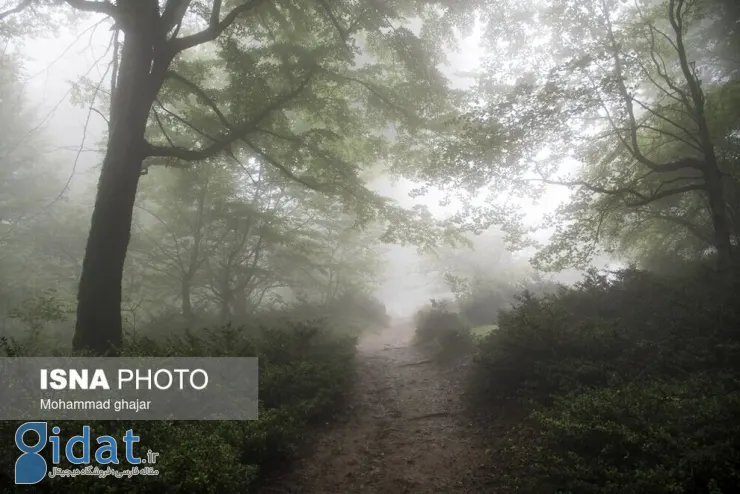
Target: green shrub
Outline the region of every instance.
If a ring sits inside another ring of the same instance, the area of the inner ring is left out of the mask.
[[[712,273],[695,271],[686,276],[661,277],[631,268],[607,275],[590,273],[581,284],[540,298],[525,292],[511,310],[500,313],[499,328],[481,339],[477,347],[477,376],[474,395],[484,407],[498,406],[513,398],[530,406],[531,416],[508,434],[508,446],[498,461],[507,466],[506,487],[524,492],[580,493],[736,493],[740,480],[740,289]]]
[[[567,395],[557,399],[552,408],[533,413],[531,423],[514,431],[510,438],[512,446],[505,452],[511,462],[518,466],[516,479],[510,479],[526,492],[615,494],[668,493],[701,493],[714,494],[735,492],[740,481],[740,381],[731,376],[695,375],[685,381],[664,382],[655,380],[629,386],[613,387]]]
[[[482,326],[477,326],[470,329],[471,334],[474,340],[479,341],[484,338],[490,333],[498,329],[498,325],[480,325]]]
[[[415,344],[421,344],[434,343],[440,346],[444,351],[458,351],[472,348],[472,337],[470,329],[461,316],[452,310],[448,302],[432,300],[430,306],[419,311],[416,316]]]
[[[740,370],[740,349],[736,328],[740,327],[740,310],[733,309],[732,301],[724,298],[716,278],[663,279],[638,270],[628,269],[616,273],[613,278],[591,272],[583,282],[570,289],[561,289],[557,294],[537,298],[525,292],[514,309],[500,313],[499,330],[483,338],[479,346],[478,359],[485,377],[500,397],[522,396],[547,401],[550,395],[567,393],[582,387],[600,387],[628,382],[636,378],[660,377],[667,378],[695,371],[732,368]],[[736,304],[740,298],[733,292]]]

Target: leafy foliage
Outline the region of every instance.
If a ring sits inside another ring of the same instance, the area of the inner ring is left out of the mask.
[[[418,311],[415,318],[416,322],[415,340],[417,344],[424,344],[435,343],[444,353],[455,353],[470,349],[472,342],[472,336],[468,325],[459,314],[455,312],[448,301],[442,301],[432,300],[430,307]]]
[[[505,484],[531,492],[706,492],[732,492],[738,481],[740,431],[735,424],[740,404],[740,368],[737,364],[740,344],[736,330],[740,323],[735,287],[730,305],[723,302],[717,274],[708,271],[666,278],[629,268],[606,276],[592,272],[580,285],[540,298],[526,293],[512,310],[500,314],[499,328],[483,338],[479,346],[478,396],[494,401],[519,399],[535,407],[528,420],[508,432],[508,443],[501,446],[502,459],[508,466]]]

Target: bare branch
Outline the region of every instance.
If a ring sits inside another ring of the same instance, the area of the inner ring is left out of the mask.
[[[690,90],[694,106],[695,117],[698,123],[704,147],[712,145],[708,132],[704,118],[704,95],[694,74],[688,63],[687,56],[683,40],[683,19],[681,11],[683,4],[683,0],[678,0],[678,4],[674,11],[675,0],[669,0],[669,20],[676,34],[676,47],[680,64],[682,71]]]
[[[665,62],[658,52],[656,47],[654,33],[655,31],[664,34],[653,25],[649,23],[649,28],[651,47],[650,54],[657,71],[660,77],[663,78],[671,89],[680,95],[680,100],[687,108],[691,109],[691,107],[687,94],[675,84],[668,73]],[[671,40],[671,44],[675,49],[675,45]],[[664,36],[670,40],[665,34]]]
[[[657,172],[661,173],[677,171],[688,168],[698,169],[699,170],[703,169],[704,163],[701,159],[688,157],[664,163],[650,162],[652,166],[648,166],[651,172]],[[600,95],[598,97],[602,107],[605,112],[607,119],[615,133],[615,136],[625,149],[639,162],[643,164],[645,163],[636,155],[634,150],[640,148],[631,147],[620,133],[621,129],[612,118],[611,113]],[[629,130],[633,138],[633,142],[636,142],[636,133],[639,126],[650,128],[641,123],[637,125],[636,120],[632,114]],[[614,155],[619,151],[617,149],[610,155]],[[589,79],[593,82],[592,78],[589,75]]]
[[[188,49],[214,40],[224,32],[227,28],[233,24],[238,17],[261,4],[264,0],[248,0],[231,10],[222,21],[219,21],[221,5],[221,0],[215,0],[210,19],[209,27],[204,30],[189,36],[181,38],[175,38],[170,41],[170,46],[172,53],[176,54]]]
[[[117,21],[120,11],[115,5],[107,1],[103,1],[73,0],[65,0],[67,4],[78,10],[103,14],[108,16]]]
[[[110,127],[110,123],[109,121],[103,113],[99,110],[91,106],[90,109],[93,112],[97,114],[105,121],[108,126],[109,127]]]
[[[637,133],[638,127],[634,112],[633,103],[634,99],[627,90],[624,80],[624,76],[618,43],[615,38],[605,1],[603,4],[604,14],[606,18],[607,30],[615,66],[615,76],[618,88],[628,114],[631,145],[624,144],[636,160],[653,171],[674,171],[676,166],[683,168],[693,168],[702,169],[704,164],[703,160],[692,158],[686,158],[668,163],[660,164],[650,159],[642,153],[639,146]]]

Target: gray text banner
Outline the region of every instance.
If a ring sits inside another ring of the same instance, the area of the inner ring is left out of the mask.
[[[215,358],[187,357],[155,358],[131,357],[119,358],[39,357],[0,358],[0,420],[257,420],[258,410],[258,358]]]

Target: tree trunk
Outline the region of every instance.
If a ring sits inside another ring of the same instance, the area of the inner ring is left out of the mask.
[[[723,185],[722,175],[717,165],[715,156],[711,151],[704,174],[713,228],[714,245],[717,250],[717,267],[720,271],[729,273],[732,269],[733,255],[732,242],[731,244],[732,230],[728,216]]]
[[[200,265],[199,259],[204,217],[205,200],[208,190],[208,177],[206,183],[201,185],[197,206],[197,216],[196,229],[194,232],[194,241],[190,256],[190,262],[181,286],[182,306],[183,315],[189,323],[194,321],[194,315],[192,311],[191,294],[191,286],[196,273]]]
[[[245,288],[240,288],[235,291],[232,304],[233,308],[233,312],[235,321],[239,324],[245,323],[248,317],[247,298],[247,293]]]
[[[156,92],[151,86],[150,70],[153,58],[154,34],[146,30],[144,22],[140,29],[126,33],[122,49],[117,85],[112,97],[108,146],[102,167],[78,291],[77,318],[73,346],[75,350],[86,350],[98,355],[115,355],[123,337],[121,315],[122,281],[124,264],[129,243],[133,210],[140,173],[146,149],[144,137],[149,113]]]
[[[183,315],[188,322],[192,322],[194,318],[191,301],[191,292],[190,288],[191,280],[188,278],[183,279],[181,287],[182,305],[182,311]]]
[[[231,311],[229,300],[225,295],[224,297],[220,302],[220,319],[222,324],[226,324],[232,320],[232,316]]]

